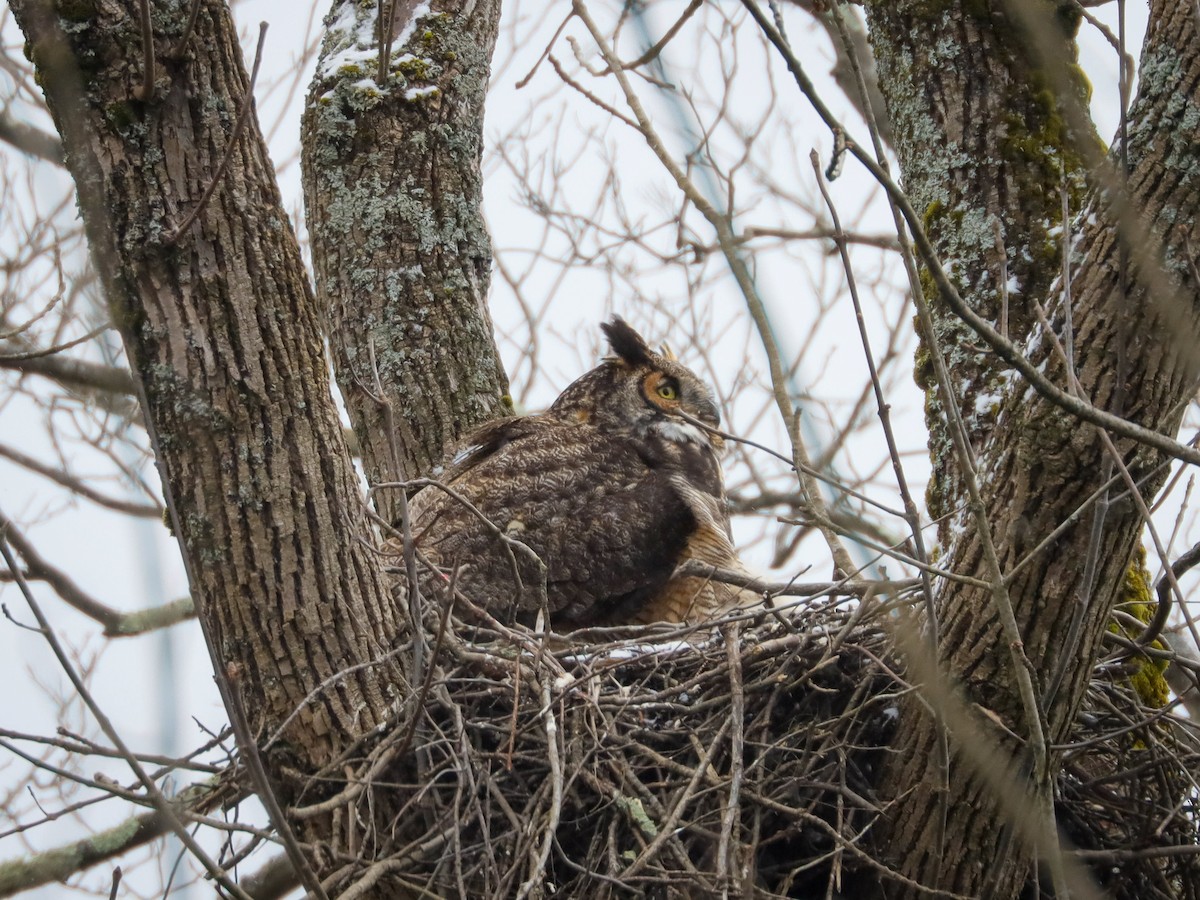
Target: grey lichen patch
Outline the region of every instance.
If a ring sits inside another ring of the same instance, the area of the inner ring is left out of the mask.
[[[477,121],[462,121],[457,115],[438,114],[436,121],[424,109],[440,109],[451,91],[454,110],[480,110],[487,87],[489,55],[470,28],[447,13],[433,13],[423,2],[392,48],[386,83],[377,84],[378,52],[374,30],[374,12],[343,5],[327,19],[328,29],[306,113],[305,132],[310,136],[308,152],[320,168],[336,165],[378,141],[372,129],[392,115],[405,121],[404,137],[416,154],[447,156],[458,166],[463,160],[478,160],[480,139]],[[421,111],[406,117],[408,109]]]
[[[658,835],[659,830],[656,824],[646,811],[640,799],[628,797],[617,792],[616,799],[617,804],[624,808],[646,837],[653,838]]]
[[[325,216],[318,228],[341,241],[352,236],[355,242],[353,255],[357,258],[369,257],[387,246],[390,228],[402,226],[421,236],[423,252],[435,244],[436,225],[429,204],[422,199],[420,190],[406,190],[407,185],[384,184],[380,176],[381,166],[367,165],[368,177],[348,183],[337,178],[331,173],[322,186],[329,194]],[[351,270],[349,274],[352,284],[365,285],[374,281],[374,272],[360,274]]]
[[[164,220],[165,210],[159,205],[153,210],[145,209],[140,217],[132,218],[122,236],[122,248],[131,255],[140,256],[150,248],[161,247],[168,232]]]
[[[158,409],[167,411],[180,426],[171,430],[172,439],[186,440],[188,431],[194,428],[209,433],[228,430],[231,426],[228,417],[220,412],[199,392],[192,388],[175,368],[167,364],[155,364],[146,367],[142,373],[149,402]],[[165,441],[169,437],[165,432],[161,437]]]
[[[139,828],[139,824],[136,819],[129,819],[108,830],[95,835],[91,840],[92,845],[100,854],[115,853],[127,845]]]
[[[181,514],[185,541],[193,558],[204,566],[220,566],[228,564],[228,555],[226,550],[218,547],[215,538],[213,523],[208,515],[196,510],[183,510]]]
[[[1168,42],[1155,42],[1152,50],[1143,57],[1139,72],[1139,107],[1147,97],[1173,94],[1183,79],[1186,71],[1186,63]],[[1161,137],[1169,139],[1171,132],[1165,128],[1161,115],[1138,115],[1134,112],[1129,119],[1129,145],[1131,149],[1142,148],[1144,153],[1160,152],[1158,142]],[[1136,165],[1137,157],[1131,157],[1131,163]],[[1153,103],[1146,106],[1154,107]]]
[[[348,183],[338,179],[331,173],[324,178],[322,186],[328,193],[325,217],[319,228],[341,241],[352,235],[355,242],[355,258],[367,257],[385,248],[397,233],[408,235],[415,241],[415,250],[422,256],[438,253],[453,256],[461,253],[469,256],[490,255],[487,236],[478,214],[478,202],[456,192],[434,198],[410,177],[399,184],[385,184],[380,177],[381,167],[367,165],[368,177]],[[378,281],[373,265],[370,272],[349,272],[351,283],[364,286]]]
[[[0,885],[8,891],[25,889],[55,881],[62,881],[76,873],[86,860],[114,855],[128,846],[141,827],[138,819],[130,818],[110,829],[98,833],[85,840],[59,848],[43,851],[27,857],[16,858],[0,864]]]
[[[1072,215],[1081,211],[1086,190],[1079,141],[1096,140],[1095,135],[1070,135],[1060,98],[1048,87],[1055,78],[1040,69],[1024,48],[1029,42],[1000,4],[983,0],[968,3],[916,2],[884,3],[868,2],[875,51],[897,141],[907,192],[924,215],[923,225],[958,293],[977,311],[1020,341],[1036,323],[1034,301],[1045,303],[1060,269],[1063,231],[1060,188],[1065,183]],[[948,416],[934,384],[929,341],[937,341],[956,388],[955,402],[977,447],[982,446],[1011,398],[1012,386],[1004,365],[949,308],[927,271],[921,271],[921,286],[933,313],[933,334],[922,334],[913,375],[924,391],[934,473],[928,498],[931,515],[939,518],[960,501],[962,490],[949,433]],[[1073,32],[1078,18],[1066,13],[1058,26],[1072,94],[1085,101],[1090,87],[1074,62]],[[986,96],[987,102],[972,108],[965,97]]]
[[[264,504],[262,492],[263,485],[253,484],[239,484],[232,498],[238,509],[260,511],[264,508]]]
[[[492,250],[480,210],[481,110],[488,74],[488,43],[474,25],[449,14],[426,12],[416,17],[419,24],[395,45],[383,96],[369,110],[357,107],[349,77],[317,84],[305,114],[306,192],[321,214],[312,216],[315,259],[321,290],[329,299],[331,325],[339,336],[354,333],[354,341],[333,340],[340,380],[355,406],[354,385],[379,380],[395,406],[421,425],[404,462],[419,469],[441,456],[448,441],[504,409],[498,398],[505,388],[489,330],[473,325],[484,297]],[[357,429],[376,415],[370,408],[351,414]],[[449,346],[441,337],[452,324],[457,338]]]

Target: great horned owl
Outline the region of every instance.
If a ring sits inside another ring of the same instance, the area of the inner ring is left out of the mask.
[[[432,485],[416,493],[409,506],[416,549],[453,578],[461,592],[502,620],[531,622],[544,602],[553,630],[561,632],[588,626],[659,622],[696,623],[760,599],[754,592],[700,578],[673,575],[680,564],[691,559],[728,569],[742,570],[731,540],[719,454],[722,439],[686,420],[683,413],[713,428],[719,424],[719,412],[707,386],[688,368],[650,348],[639,334],[619,317],[602,326],[614,354],[568,386],[545,413],[493,421],[470,436],[439,478],[448,490]]]

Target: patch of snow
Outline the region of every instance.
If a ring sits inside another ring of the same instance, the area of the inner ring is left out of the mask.
[[[465,460],[474,453],[481,449],[481,445],[477,444],[473,444],[465,447],[459,450],[452,459],[452,464],[459,464]]]
[[[670,654],[693,649],[695,645],[685,640],[676,639],[653,643],[649,642],[623,645],[599,652],[586,652],[570,655],[564,658],[564,662],[571,663],[577,663],[601,660],[620,660],[635,659],[656,654]]]
[[[379,54],[377,42],[375,9],[359,9],[357,3],[346,3],[340,9],[337,16],[327,31],[327,41],[343,45],[341,49],[320,60],[317,67],[316,77],[322,79],[334,77],[347,67],[371,70],[376,67]],[[421,0],[391,46],[403,47],[412,36],[420,20],[431,13],[431,6],[428,0]],[[414,59],[413,54],[405,53],[390,60],[390,65],[394,67]]]
[[[649,643],[629,645],[614,648],[602,654],[602,658],[615,659],[631,659],[653,654],[678,652],[682,650],[690,649],[692,645],[685,641],[679,640],[672,640],[659,643]]]
[[[975,416],[981,416],[991,413],[1001,403],[1001,398],[998,393],[988,392],[980,392],[975,399]]]
[[[431,11],[430,3],[426,0],[422,0],[414,10],[409,20],[405,25],[397,39],[393,42],[393,46],[404,46],[411,37],[420,19],[428,15]]]

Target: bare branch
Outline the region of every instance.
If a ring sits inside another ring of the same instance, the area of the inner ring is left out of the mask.
[[[41,475],[66,488],[72,492],[108,509],[134,516],[162,520],[164,509],[158,504],[138,503],[105,496],[92,488],[84,481],[56,468],[44,464],[14,448],[0,443],[0,456]]]
[[[132,397],[136,394],[133,378],[128,370],[71,358],[60,354],[49,355],[40,354],[24,359],[15,359],[0,355],[0,369],[4,369],[45,376],[67,387],[88,389]]]
[[[4,514],[0,512],[0,540],[6,539],[21,556],[27,568],[27,573],[20,576],[43,581],[51,585],[59,596],[73,608],[104,626],[106,636],[118,637],[139,635],[192,618],[196,615],[194,604],[190,597],[135,612],[122,612],[100,602],[84,591],[65,573],[45,560],[28,540]]]
[[[57,137],[18,120],[9,111],[2,111],[0,115],[0,139],[26,154],[61,166],[63,162],[63,147]]]
[[[191,813],[205,813],[229,797],[229,790],[218,776],[207,783],[187,789],[174,802],[174,811],[170,814],[158,810],[134,816],[115,826],[75,842],[28,856],[0,863],[0,899],[43,885],[62,881],[90,867],[122,855],[170,833],[176,816]]]

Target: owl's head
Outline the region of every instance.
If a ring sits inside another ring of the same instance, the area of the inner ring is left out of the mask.
[[[582,376],[566,388],[549,410],[553,414],[600,426],[632,427],[640,431],[654,430],[670,440],[720,445],[720,439],[689,423],[685,415],[714,428],[720,425],[720,415],[711,390],[695,373],[667,355],[653,351],[642,337],[619,316],[610,321],[601,325],[613,352],[601,365]]]

